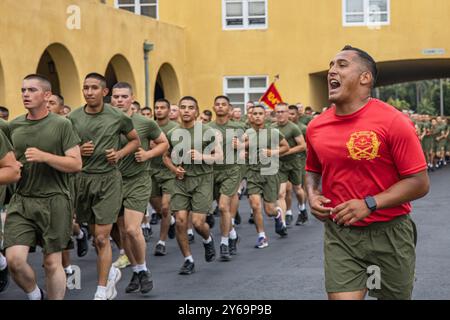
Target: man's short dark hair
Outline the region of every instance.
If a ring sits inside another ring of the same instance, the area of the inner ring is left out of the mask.
[[[212,117],[212,112],[209,110],[204,110],[202,113],[209,117]]]
[[[119,82],[115,84],[112,89],[114,90],[115,89],[128,89],[130,91],[131,95],[133,95],[133,91],[132,87],[129,83],[125,82]]]
[[[230,100],[227,96],[223,95],[220,95],[216,97],[215,96],[214,103],[219,99],[223,99],[226,100],[228,104],[230,104]]]
[[[141,112],[145,110],[147,110],[151,112],[151,109],[149,107],[145,107],[141,109]]]
[[[260,104],[257,104],[252,107],[253,109],[258,108],[262,108],[265,112],[266,110],[266,109],[264,105]]]
[[[181,98],[179,102],[179,106],[181,103],[181,101],[187,100],[185,101],[191,101],[195,103],[197,110],[198,108],[198,102],[194,97],[190,96],[185,96]]]
[[[62,95],[58,94],[54,94],[54,96],[56,96],[58,100],[60,105],[64,106],[64,97]]]
[[[159,98],[161,99],[158,99],[155,101],[155,106],[156,104],[156,103],[161,102],[165,104],[166,104],[167,108],[170,109],[170,105],[171,105],[169,101],[168,100],[164,98]]]
[[[312,112],[313,110],[311,106],[308,106],[304,108],[305,112],[310,111]]]
[[[347,45],[341,50],[344,51],[352,51],[356,52],[359,57],[364,63],[368,69],[371,73],[373,78],[372,87],[372,89],[375,85],[377,80],[378,72],[378,71],[375,60],[365,51],[361,49],[353,47],[351,45]]]
[[[98,73],[93,72],[88,74],[87,74],[84,80],[91,79],[95,79],[100,81],[103,88],[105,88],[107,87],[107,83],[106,78],[102,75]]]
[[[138,101],[134,101],[133,100],[132,105],[135,105],[137,107],[138,111],[141,109],[141,106],[139,102]]]
[[[43,91],[52,91],[52,86],[50,81],[46,76],[39,74],[29,74],[22,80],[37,80],[41,83]]]
[[[9,115],[9,111],[8,108],[7,108],[4,106],[0,106],[0,112],[5,113],[8,115]]]
[[[296,105],[289,105],[288,108],[288,110],[295,110],[297,113],[298,109]]]

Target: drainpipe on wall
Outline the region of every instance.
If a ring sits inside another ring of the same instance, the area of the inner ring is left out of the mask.
[[[150,107],[149,101],[150,99],[150,87],[149,66],[149,54],[154,48],[154,44],[146,41],[144,43],[144,54],[145,74],[145,105],[146,107]]]

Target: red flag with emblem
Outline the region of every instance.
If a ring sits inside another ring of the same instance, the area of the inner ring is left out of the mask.
[[[267,90],[263,96],[261,97],[260,102],[263,102],[272,109],[274,109],[276,105],[283,102],[283,101],[280,94],[275,85],[275,83],[272,83]]]

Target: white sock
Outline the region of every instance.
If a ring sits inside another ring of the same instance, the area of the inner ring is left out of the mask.
[[[174,217],[172,216],[171,215],[170,225],[176,224],[175,223],[176,221]]]
[[[189,260],[189,261],[193,263],[194,261],[192,255],[191,255],[187,257],[185,257],[185,261]]]
[[[237,234],[234,228],[232,228],[229,234],[229,238],[235,240],[233,239],[237,239]]]
[[[141,226],[142,229],[146,228],[146,224],[144,223],[142,223]]]
[[[0,253],[0,271],[4,270],[7,266],[7,261],[5,257]]]
[[[304,210],[306,209],[306,204],[304,203],[300,205],[299,206],[299,210],[303,211]]]
[[[137,269],[137,265],[133,265],[132,267],[131,265],[131,268],[134,273],[138,273]]]
[[[265,238],[266,236],[265,232],[261,232],[259,233],[258,234],[258,238],[263,237]]]
[[[282,215],[282,209],[278,207],[276,208],[277,216],[276,215],[275,219],[281,219]]]
[[[202,239],[202,240],[204,244],[208,244],[212,241],[212,237],[210,235],[207,240]]]
[[[151,229],[151,227],[150,223],[146,223],[145,226],[145,228],[150,229]]]
[[[160,244],[164,246],[166,245],[165,241],[160,240],[156,243],[159,244]]]
[[[97,287],[96,295],[103,296],[101,297],[106,297],[106,289],[108,289],[104,286],[97,286]]]
[[[69,267],[64,268],[65,273],[70,274],[72,274],[73,270],[71,265],[67,266]]]
[[[115,278],[116,274],[116,272],[117,272],[115,267],[111,266],[108,277],[108,280],[113,280]]]
[[[125,250],[124,249],[120,249],[119,254],[121,255],[125,255]]]
[[[84,234],[82,230],[80,228],[80,233],[75,237],[78,239],[82,239],[84,236]]]
[[[231,225],[234,226],[235,224],[235,220],[233,217],[231,220]]]
[[[187,233],[191,235],[193,235],[194,234],[193,229],[188,229]]]
[[[293,215],[292,211],[291,210],[287,210],[286,213],[286,215],[291,215],[289,216]]]
[[[223,237],[222,235],[221,240],[221,244],[223,244],[227,246],[229,245],[229,238],[227,237]]]
[[[31,292],[27,294],[29,300],[41,300],[41,292],[38,286],[36,285],[35,289]]]
[[[136,270],[137,270],[136,272],[138,273],[142,271],[147,271],[146,263],[142,264],[140,264],[136,265]]]

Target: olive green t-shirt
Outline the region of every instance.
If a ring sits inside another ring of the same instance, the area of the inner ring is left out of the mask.
[[[117,165],[112,165],[108,163],[105,150],[112,149],[118,150],[120,147],[120,135],[126,135],[133,130],[133,124],[131,118],[126,115],[123,111],[115,108],[108,104],[104,104],[104,108],[101,112],[94,114],[85,113],[85,106],[71,112],[68,117],[71,121],[77,134],[81,140],[81,145],[89,141],[93,141],[94,147],[94,152],[92,156],[86,157],[82,157],[83,163],[83,173],[107,173],[113,170],[117,169]]]
[[[297,146],[296,138],[302,135],[302,133],[298,127],[297,125],[290,121],[289,121],[283,126],[278,125],[280,124],[274,124],[273,127],[276,128],[281,132],[288,143],[290,148]],[[281,156],[280,159],[282,161],[288,161],[296,159],[298,159],[300,156],[299,152],[294,154],[287,155],[285,156]]]
[[[304,138],[306,142],[306,138],[307,126],[300,121],[299,121],[296,123],[299,128],[301,131],[304,137]],[[306,159],[306,150],[299,153],[301,159]]]
[[[0,130],[4,132],[3,133],[8,137],[9,140],[10,133],[9,126],[8,122],[2,119],[0,119]]]
[[[213,172],[213,165],[205,163],[204,161],[197,163],[192,160],[189,151],[194,149],[203,154],[210,154],[214,147],[215,143],[217,143],[215,137],[215,131],[211,129],[208,125],[204,125],[197,121],[192,128],[175,128],[169,131],[167,135],[170,146],[170,152],[172,161],[176,166],[181,165],[184,169],[186,171],[185,176],[195,177]]]
[[[216,121],[214,121],[208,124],[210,127],[218,132],[222,138],[221,141],[223,153],[223,161],[214,164],[214,169],[218,169],[220,170],[233,168],[238,165],[238,150],[233,148],[232,143],[234,137],[241,139],[245,131],[246,130],[242,124],[233,121],[229,121],[223,125],[219,125]]]
[[[161,170],[165,169],[170,170],[164,165],[162,156],[158,157],[152,158],[150,161],[150,167],[156,169]],[[173,129],[179,127],[179,123],[169,120],[165,125],[159,127],[165,135],[167,137],[168,132]]]
[[[137,132],[141,142],[141,146],[145,151],[149,150],[149,142],[152,140],[156,140],[160,135],[162,131],[154,120],[149,119],[139,114],[133,114],[131,118],[134,128]],[[150,169],[150,160],[143,163],[136,162],[134,152],[122,158],[119,164],[119,169],[124,177],[131,177],[142,172]],[[122,134],[120,139],[121,145],[121,149],[128,143],[128,139]]]
[[[307,126],[309,123],[310,122],[312,121],[313,117],[308,115],[304,115],[300,117],[299,121]]]
[[[3,130],[0,129],[0,159],[3,159],[8,152],[13,151],[13,148],[8,138],[4,133]]]
[[[284,138],[283,134],[279,130],[275,128],[270,127],[257,130],[253,128],[246,130],[246,134],[248,137],[249,143],[248,156],[248,167],[250,170],[257,171],[261,170],[261,168],[267,168],[271,166],[271,162],[268,161],[278,160],[275,156],[271,158],[273,159],[265,158],[265,159],[260,157],[260,153],[261,149],[273,149],[278,148],[280,143]]]
[[[60,156],[65,156],[66,151],[76,146],[80,141],[73,129],[71,122],[64,118],[49,112],[48,117],[38,120],[28,120],[25,115],[19,116],[10,123],[10,130],[11,140],[14,146],[17,160],[23,164],[21,178],[17,184],[17,192],[23,196],[36,197],[49,197],[58,194],[69,194],[69,174],[57,170],[45,163],[27,162],[25,156],[25,152],[28,148],[33,147],[45,152]]]

